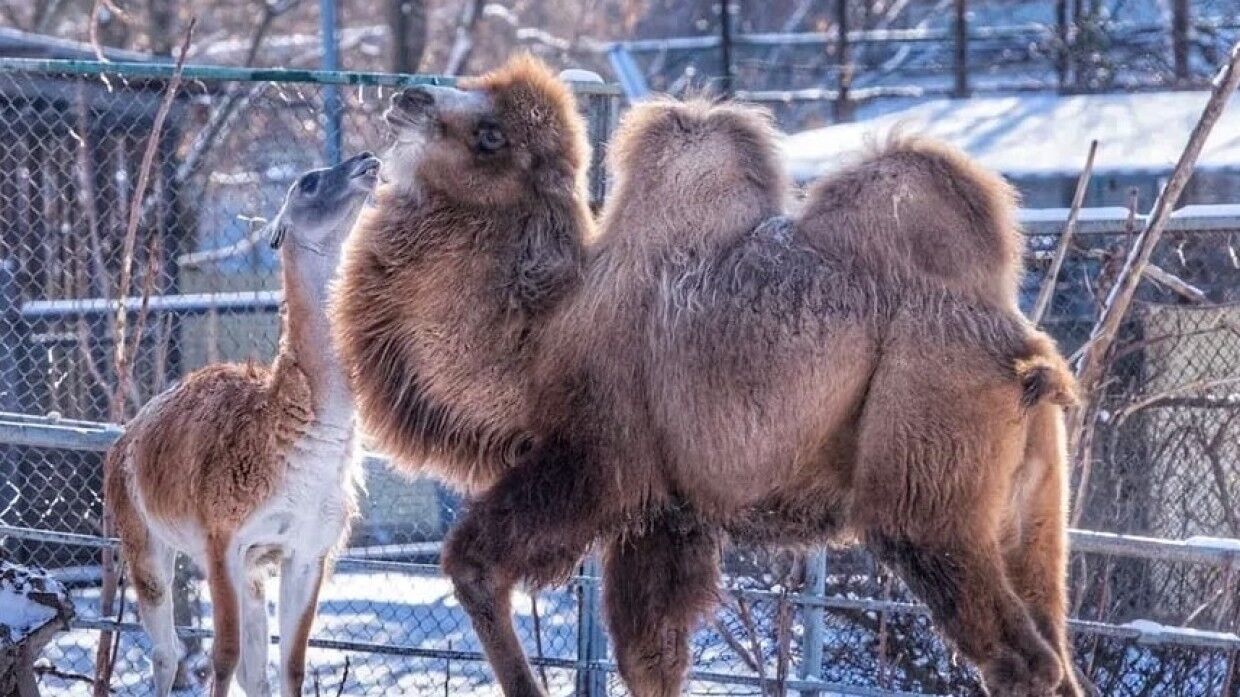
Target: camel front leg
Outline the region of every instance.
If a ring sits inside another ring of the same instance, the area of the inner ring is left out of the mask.
[[[449,535],[443,554],[443,568],[454,584],[457,597],[466,611],[505,697],[541,697],[543,693],[528,664],[514,628],[511,613],[511,596],[514,585],[523,580],[535,588],[564,581],[573,571],[590,543],[600,534],[607,502],[600,495],[602,488],[590,479],[590,466],[562,444],[551,443],[505,475],[475,503]]]

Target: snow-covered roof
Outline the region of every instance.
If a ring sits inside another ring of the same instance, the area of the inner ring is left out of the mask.
[[[788,136],[783,144],[792,175],[799,180],[811,179],[850,161],[861,147],[886,136],[894,127],[909,133],[923,133],[952,142],[991,168],[1010,176],[1076,175],[1082,167],[1092,138],[1100,141],[1094,172],[1107,173],[1166,173],[1173,167],[1202,111],[1209,95],[1204,92],[1158,92],[1063,96],[1052,94],[935,100],[863,121],[814,129]],[[1240,98],[1236,98],[1219,119],[1198,161],[1199,169],[1240,168]]]

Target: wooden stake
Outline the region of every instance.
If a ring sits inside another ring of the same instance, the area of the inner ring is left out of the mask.
[[[1031,315],[1031,320],[1036,327],[1040,325],[1053,297],[1058,277],[1077,227],[1077,222],[1091,176],[1098,144],[1098,140],[1092,140],[1090,146],[1084,168],[1079,175],[1069,215],[1059,238],[1051,264],[1043,281]]]

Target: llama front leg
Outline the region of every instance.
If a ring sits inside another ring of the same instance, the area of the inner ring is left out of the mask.
[[[218,533],[209,533],[207,544],[207,579],[212,601],[214,629],[214,638],[212,652],[213,683],[211,697],[227,697],[240,655],[240,600],[237,579],[244,577],[244,562],[240,550],[234,549],[230,536]]]
[[[600,495],[603,490],[594,479],[591,464],[565,444],[553,440],[508,473],[475,502],[451,532],[445,546],[442,566],[453,582],[457,596],[468,615],[505,697],[540,697],[543,693],[529,666],[513,626],[511,615],[511,593],[516,582],[524,580],[536,587],[562,582],[573,570],[589,544],[598,536],[604,523],[608,500]]]
[[[306,654],[326,565],[326,556],[292,555],[284,558],[281,565],[279,613],[281,665],[281,696],[286,697],[300,697],[304,685]]]
[[[691,661],[689,641],[695,626],[717,603],[720,541],[716,531],[683,511],[670,511],[652,518],[640,533],[620,537],[610,542],[605,555],[605,603],[620,673],[634,697],[675,697],[681,694],[681,686]]]

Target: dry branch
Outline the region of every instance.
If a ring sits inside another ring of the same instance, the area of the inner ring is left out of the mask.
[[[163,99],[153,121],[130,206],[130,214],[123,246],[121,277],[118,289],[114,344],[116,376],[115,392],[110,407],[112,420],[119,422],[124,418],[125,392],[128,388],[130,361],[125,335],[127,315],[126,300],[131,282],[134,251],[138,226],[141,220],[142,206],[161,132],[181,80],[181,74],[196,20],[191,19],[186,31],[171,78],[165,90]],[[104,697],[109,691],[115,652],[112,642],[112,632],[101,632],[96,654],[96,679],[93,692],[95,697]],[[102,573],[100,603],[101,616],[111,615],[118,585],[114,549],[108,548],[102,552]],[[114,533],[110,513],[105,510],[105,532],[110,535]],[[149,298],[150,285],[149,279],[144,285],[143,318]],[[140,343],[140,333],[135,349]]]
[[[1060,235],[1052,261],[1044,279],[1031,316],[1034,326],[1040,325],[1053,297],[1058,277],[1076,231],[1078,219],[1091,176],[1098,145],[1098,140],[1092,140],[1090,146],[1084,167],[1078,179],[1070,211],[1064,229]]]
[[[1166,186],[1158,197],[1144,228],[1137,237],[1103,307],[1100,317],[1086,346],[1077,372],[1082,394],[1086,395],[1086,401],[1069,412],[1069,429],[1070,447],[1083,468],[1076,493],[1073,525],[1079,523],[1089,484],[1087,463],[1090,453],[1081,447],[1087,422],[1093,417],[1099,398],[1097,387],[1106,373],[1121,324],[1132,302],[1138,284],[1161,237],[1172,212],[1191,176],[1197,159],[1211,131],[1240,83],[1240,42],[1231,49],[1229,59],[1216,78],[1214,88],[1199,120],[1195,126]]]
[[[1142,271],[1143,278],[1164,287],[1191,302],[1198,303],[1206,302],[1209,298],[1204,291],[1174,274],[1153,263],[1149,263]],[[1085,252],[1085,256],[1105,262],[1111,260],[1111,254],[1104,250],[1094,249]]]
[[[116,391],[112,406],[112,420],[118,422],[123,419],[125,410],[124,393],[128,383],[131,357],[127,355],[126,326],[127,318],[126,301],[132,281],[133,264],[137,232],[142,217],[145,195],[163,127],[181,82],[182,70],[196,21],[192,18],[186,31],[174,68],[173,74],[165,90],[162,101],[155,115],[138,173],[137,181],[130,204],[129,217],[122,249],[120,280],[117,295],[115,351]],[[146,305],[149,298],[143,297],[142,304]]]

